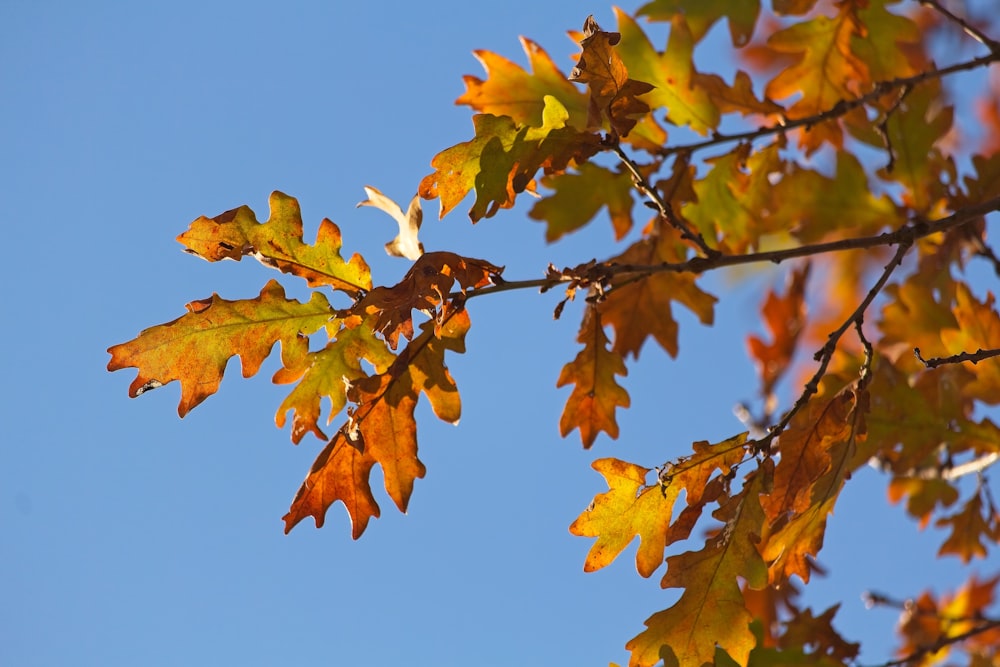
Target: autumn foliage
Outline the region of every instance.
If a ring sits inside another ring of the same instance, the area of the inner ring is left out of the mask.
[[[369,481],[374,465],[381,467],[387,495],[402,512],[425,469],[419,458],[414,408],[423,396],[441,421],[458,422],[462,406],[447,358],[465,352],[475,296],[528,289],[557,294],[556,317],[582,311],[580,331],[555,384],[569,391],[558,429],[592,448],[601,434],[619,438],[618,412],[631,406],[626,377],[647,344],[679,355],[676,308],[688,309],[706,327],[726,300],[703,289],[702,275],[743,265],[774,271],[774,287],[760,299],[760,327],[748,333],[747,348],[760,380],[760,394],[740,411],[746,431],[641,464],[603,457],[592,464],[605,483],[569,530],[593,541],[583,568],[603,569],[638,537],[637,573],[681,592],[674,605],[652,614],[627,644],[632,665],[852,665],[859,648],[834,630],[836,607],[817,614],[799,602],[795,580],[807,583],[816,571],[829,517],[859,467],[874,466],[885,473],[888,496],[919,522],[949,529],[938,555],[969,561],[997,556],[1000,514],[985,477],[1000,457],[1000,428],[982,413],[1000,400],[1000,317],[993,294],[972,279],[974,264],[1000,272],[1000,262],[989,243],[986,218],[1000,207],[1000,90],[986,79],[1000,64],[1000,24],[981,24],[935,0],[774,0],[763,8],[758,0],[653,0],[631,15],[617,8],[613,31],[586,18],[573,68],[563,72],[538,44],[522,38],[527,67],[485,50],[475,53],[486,74],[468,77],[458,103],[472,108],[473,137],[437,153],[406,210],[372,187],[362,203],[390,214],[400,229],[385,250],[412,263],[397,285],[378,285],[362,256],[344,257],[341,229],[324,219],[313,242],[306,241],[297,200],[275,191],[264,223],[246,206],[195,221],[177,239],[187,251],[211,262],[249,257],[316,288],[307,302],[290,299],[272,278],[255,298],[231,301],[216,295],[189,303],[185,314],[111,348],[110,370],[138,368],[131,397],[178,380],[181,417],[218,390],[227,362],[238,354],[244,377],[252,377],[279,342],[281,365],[272,382],[291,386],[274,419],[298,443],[309,434],[326,442],[284,517],[286,533],[309,516],[321,527],[331,504],[344,503],[357,539],[381,510]],[[541,279],[513,279],[492,261],[422,248],[422,200],[437,200],[441,218],[469,199],[472,223],[520,204],[552,243],[606,215],[615,244],[594,251],[603,258],[561,268],[550,265]],[[1000,573],[939,597],[926,592],[901,602],[873,593],[871,602],[902,607],[898,664],[931,665],[965,656],[970,665],[1000,665],[1000,620],[986,614],[996,595]],[[731,51],[724,73],[699,71],[694,56],[712,37]],[[791,401],[777,393],[781,383],[795,387]]]

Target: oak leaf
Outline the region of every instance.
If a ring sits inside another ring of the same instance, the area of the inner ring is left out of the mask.
[[[189,229],[177,237],[189,252],[212,262],[227,259],[239,260],[244,256],[252,256],[265,265],[305,279],[311,287],[326,285],[355,297],[372,286],[369,268],[362,257],[356,253],[346,263],[340,255],[342,240],[339,228],[327,218],[321,222],[315,246],[303,243],[303,226],[299,205],[296,199],[275,190],[269,200],[271,215],[265,223],[259,223],[251,209],[245,205],[211,218],[201,217],[191,223]]]
[[[477,113],[473,118],[475,133],[474,139],[441,151],[433,158],[431,164],[435,171],[422,179],[417,192],[424,199],[440,198],[440,217],[444,217],[472,190],[477,197],[469,214],[473,222],[492,216],[500,209],[513,207],[517,194],[529,187],[539,169],[551,174],[563,170],[573,161],[582,162],[600,149],[600,137],[590,132],[582,132],[568,125],[569,112],[556,97],[545,96],[541,127],[518,125],[511,117]]]
[[[650,108],[646,101],[637,98],[655,89],[653,84],[630,78],[628,69],[615,48],[621,40],[621,33],[603,31],[591,15],[584,23],[583,38],[580,42],[582,52],[570,76],[570,80],[588,84],[590,92],[590,127],[600,127],[603,119],[607,119],[615,137],[626,137],[640,118],[649,112]]]
[[[181,397],[177,412],[181,417],[218,390],[228,359],[240,355],[243,376],[247,378],[257,373],[275,343],[280,341],[284,349],[301,343],[301,338],[328,326],[335,315],[326,298],[316,291],[307,303],[286,299],[284,289],[276,280],[270,280],[255,299],[230,301],[213,294],[210,298],[187,303],[188,313],[173,321],[144,330],[133,340],[107,349],[112,356],[107,368],[112,371],[135,366],[139,371],[129,390],[129,395],[133,397],[176,380],[181,382]]]
[[[757,336],[748,337],[747,342],[750,353],[755,360],[762,384],[761,394],[766,397],[772,394],[776,383],[784,374],[790,364],[806,319],[805,289],[812,264],[807,263],[789,272],[787,279],[787,289],[785,295],[780,296],[773,291],[769,292],[761,309],[762,318],[772,338],[769,343]]]
[[[965,283],[957,283],[956,300],[953,311],[956,324],[955,328],[948,328],[941,331],[941,340],[952,355],[964,352],[975,352],[980,349],[991,349],[1000,348],[1000,319],[991,292],[981,303],[973,294]],[[975,366],[975,374],[973,380],[962,387],[963,395],[995,405],[1000,402],[1000,361],[993,359],[987,359],[978,362]]]
[[[577,340],[585,346],[572,361],[564,366],[557,381],[557,387],[573,384],[573,389],[560,419],[560,432],[563,437],[578,428],[584,448],[589,448],[601,431],[605,432],[612,438],[617,438],[619,430],[615,415],[616,408],[630,406],[629,394],[616,381],[616,375],[627,375],[627,370],[621,355],[608,349],[608,340],[604,332],[600,316],[595,307],[590,306],[586,309]]]
[[[768,565],[770,582],[782,583],[795,574],[808,584],[812,568],[810,561],[822,548],[828,515],[832,512],[844,484],[859,463],[856,455],[859,441],[863,441],[866,435],[866,417],[869,410],[869,392],[864,386],[849,386],[831,398],[814,398],[809,405],[810,409],[796,413],[788,427],[790,438],[783,443],[779,439],[779,448],[789,447],[778,464],[784,484],[792,483],[792,488],[784,491],[776,480],[774,493],[782,489],[780,495],[763,498],[764,508],[771,522],[762,543],[761,553]],[[818,454],[807,450],[810,445],[822,451]]]
[[[753,618],[747,610],[738,581],[742,578],[750,588],[761,588],[767,584],[767,567],[758,552],[757,545],[764,527],[765,517],[758,498],[770,488],[770,461],[765,461],[746,481],[740,493],[727,499],[712,515],[724,524],[705,544],[700,551],[682,553],[667,559],[667,570],[661,583],[664,588],[684,588],[680,598],[672,607],[655,614],[645,621],[648,628],[625,645],[631,652],[630,667],[644,667],[656,664],[662,659],[668,667],[697,667],[713,663],[718,646],[738,664],[745,664],[757,640],[750,628]]]
[[[652,336],[668,354],[675,357],[678,352],[678,325],[672,313],[672,302],[679,302],[695,313],[703,324],[710,325],[714,319],[714,305],[717,299],[699,288],[692,274],[664,272],[650,274],[637,280],[612,279],[612,289],[598,306],[603,322],[611,325],[615,332],[613,350],[623,357],[630,355],[637,358],[646,339]],[[688,248],[673,228],[664,228],[659,235],[637,241],[620,255],[610,260],[611,263],[649,266],[669,262],[685,261]]]
[[[692,186],[697,198],[680,208],[685,218],[693,223],[711,245],[734,252],[739,252],[759,246],[761,236],[785,229],[773,213],[785,205],[775,197],[775,191],[769,179],[784,169],[780,154],[784,141],[779,141],[752,153],[749,144],[741,144],[729,153],[704,160],[711,168],[703,178],[694,181]]]
[[[717,21],[724,17],[728,19],[730,35],[733,45],[739,47],[747,45],[752,36],[760,10],[760,0],[743,0],[739,2],[728,0],[654,0],[639,8],[636,14],[645,16],[652,20],[660,20],[673,21],[680,17],[686,22],[695,41],[699,41]]]
[[[615,240],[621,240],[632,228],[633,184],[631,175],[622,171],[614,171],[588,162],[579,166],[576,172],[567,172],[544,177],[541,184],[555,191],[536,203],[528,214],[533,219],[547,222],[546,241],[551,242],[586,225],[602,208],[607,207],[614,231]]]
[[[386,490],[400,511],[406,511],[415,480],[424,476],[426,469],[418,458],[414,410],[421,393],[426,395],[436,416],[453,424],[460,419],[461,405],[457,387],[444,362],[446,350],[465,352],[464,338],[471,324],[465,309],[449,308],[441,314],[441,321],[429,320],[421,326],[422,331],[400,353],[385,373],[357,379],[347,391],[347,398],[357,406],[349,412],[349,419],[318,457],[284,518],[286,533],[307,516],[314,516],[318,528],[322,526],[326,512],[331,504],[339,500],[345,503],[351,518],[354,538],[360,537],[371,517],[380,515],[371,492],[368,475],[376,462],[382,469]]]
[[[987,549],[983,542],[984,537],[987,544],[995,544],[1000,536],[1000,519],[995,508],[991,507],[989,503],[983,504],[982,493],[977,491],[963,506],[957,513],[938,519],[935,524],[939,528],[950,527],[951,532],[938,551],[939,556],[950,554],[960,557],[964,564],[976,557],[983,558],[987,557]]]
[[[272,380],[276,384],[298,383],[278,408],[275,418],[277,428],[284,428],[289,410],[293,413],[291,435],[293,442],[298,443],[308,431],[325,440],[329,439],[319,427],[323,400],[330,402],[326,424],[330,423],[347,403],[347,391],[352,382],[367,376],[361,365],[361,360],[366,360],[373,365],[377,373],[384,373],[395,359],[383,340],[376,337],[371,327],[358,326],[353,328],[342,327],[331,341],[321,350],[310,352],[305,338],[282,350],[283,367],[276,372]]]
[[[375,331],[384,336],[392,349],[396,349],[400,335],[409,340],[413,337],[412,310],[417,310],[429,313],[447,300],[456,283],[463,294],[468,290],[484,287],[499,277],[503,269],[483,260],[464,257],[448,251],[438,251],[421,255],[397,285],[390,287],[379,286],[371,290],[352,309],[353,315],[346,320],[347,326],[358,326],[363,320]]]
[[[767,41],[768,47],[777,52],[794,56],[796,61],[773,78],[764,89],[769,99],[780,100],[801,94],[787,112],[788,117],[794,119],[814,116],[833,108],[839,102],[853,98],[871,84],[868,69],[864,63],[851,49],[852,39],[863,31],[849,3],[842,3],[836,17],[817,16],[807,21],[795,23],[772,34]],[[821,122],[800,134],[800,145],[810,154],[827,141],[839,150],[843,140],[841,128],[836,120]]]
[[[722,479],[744,456],[747,433],[716,444],[705,442],[694,443],[695,454],[680,459],[659,470],[654,484],[646,484],[650,469],[612,458],[598,459],[591,466],[605,477],[610,491],[595,497],[590,507],[581,514],[569,528],[573,535],[597,538],[585,561],[584,570],[590,572],[608,566],[637,535],[641,540],[636,557],[636,568],[641,576],[648,577],[661,565],[665,547],[678,540],[686,539],[705,504],[716,500],[722,491]],[[686,492],[686,506],[677,518],[673,517],[675,503],[682,490]]]
[[[508,59],[486,50],[478,50],[473,52],[486,71],[487,76],[485,80],[469,75],[463,77],[467,90],[456,100],[456,104],[464,104],[481,113],[510,117],[518,126],[542,127],[546,95],[554,97],[567,112],[566,124],[582,131],[587,129],[589,97],[576,88],[539,45],[529,39],[521,38],[521,44],[528,59],[530,71],[526,71]]]
[[[683,18],[677,18],[673,21],[669,41],[665,50],[662,54],[657,51],[637,23],[623,11],[615,9],[622,41],[617,50],[630,76],[652,85],[652,90],[642,98],[653,109],[666,108],[669,122],[680,126],[687,125],[700,134],[705,134],[719,125],[720,113],[707,89],[697,84],[693,60],[694,41]]]
[[[422,222],[422,210],[419,196],[414,196],[409,205],[405,214],[396,202],[382,194],[378,189],[365,185],[364,190],[369,198],[357,204],[357,206],[371,206],[379,209],[391,216],[396,222],[399,228],[399,234],[390,242],[385,244],[386,253],[391,256],[402,257],[412,260],[418,259],[424,252],[423,244],[418,240],[418,235]]]

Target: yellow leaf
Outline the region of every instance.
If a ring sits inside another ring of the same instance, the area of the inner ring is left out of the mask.
[[[663,588],[684,588],[680,598],[671,608],[655,614],[645,621],[648,628],[625,645],[631,652],[630,667],[645,667],[655,665],[662,659],[667,667],[697,667],[713,664],[717,647],[725,650],[736,663],[744,665],[757,641],[749,626],[753,618],[747,609],[738,581],[742,577],[750,588],[763,588],[767,583],[767,568],[756,548],[766,520],[758,498],[770,488],[770,462],[766,461],[747,480],[742,491],[725,502],[712,516],[723,522],[723,528],[707,541],[702,550],[669,557],[662,584]]]
[[[304,278],[310,286],[328,285],[355,297],[372,286],[369,268],[361,256],[356,254],[346,263],[339,254],[342,243],[339,227],[325,218],[320,225],[315,246],[303,243],[303,228],[300,210],[296,199],[276,191],[270,197],[271,217],[264,223],[258,223],[251,208],[244,206],[228,211],[213,218],[201,217],[192,222],[189,229],[177,237],[189,252],[212,262],[227,259],[239,260],[244,256],[251,255],[267,266]]]

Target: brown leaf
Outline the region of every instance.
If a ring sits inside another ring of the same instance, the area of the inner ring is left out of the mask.
[[[608,349],[608,341],[601,323],[601,318],[595,307],[591,306],[586,310],[577,340],[585,346],[574,360],[563,367],[557,383],[557,387],[573,384],[574,388],[567,402],[560,421],[560,433],[565,438],[573,429],[579,429],[583,446],[588,449],[594,442],[598,434],[603,431],[613,438],[617,438],[619,431],[615,416],[616,408],[630,406],[629,394],[616,382],[615,375],[628,375],[622,356]]]
[[[613,134],[623,137],[627,136],[640,117],[649,112],[649,105],[637,97],[655,89],[651,84],[630,79],[625,65],[614,48],[621,39],[620,33],[603,31],[592,16],[588,16],[584,25],[581,46],[583,51],[569,78],[574,81],[588,84],[590,89],[591,125],[600,126],[602,118],[608,118]]]

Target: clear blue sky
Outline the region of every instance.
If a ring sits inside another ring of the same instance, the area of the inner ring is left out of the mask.
[[[346,251],[363,253],[380,283],[393,283],[408,264],[383,254],[393,223],[375,210],[354,208],[368,184],[401,201],[409,200],[435,152],[471,137],[470,113],[451,104],[463,90],[461,74],[482,74],[470,51],[486,48],[521,61],[517,35],[535,37],[567,71],[574,48],[565,35],[592,11],[606,28],[614,24],[610,5],[582,6],[570,0],[507,0],[502,3],[182,2],[6,2],[0,10],[0,186],[4,204],[3,310],[0,419],[0,665],[162,665],[597,665],[628,661],[623,645],[677,595],[634,573],[634,545],[611,568],[586,576],[581,568],[591,540],[571,536],[566,528],[605,483],[588,465],[597,457],[616,456],[650,466],[682,454],[695,439],[721,440],[741,430],[730,408],[756,391],[743,340],[759,299],[746,292],[722,302],[711,330],[681,314],[681,358],[673,362],[649,345],[626,381],[634,406],[620,416],[623,437],[583,452],[576,435],[560,440],[556,424],[568,391],[553,388],[561,366],[576,355],[577,309],[551,320],[557,295],[507,294],[472,302],[468,354],[448,361],[465,400],[461,426],[440,424],[423,405],[417,415],[427,478],[418,482],[406,517],[376,488],[383,515],[354,543],[342,505],[333,506],[321,531],[304,522],[286,537],[280,520],[322,443],[309,438],[296,448],[273,424],[273,413],[287,389],[270,386],[274,358],[254,380],[241,380],[234,361],[220,392],[182,421],[176,417],[177,384],[132,401],[125,394],[133,372],[106,373],[107,347],[181,314],[185,302],[218,292],[226,298],[253,297],[273,272],[249,262],[212,265],[182,253],[173,239],[195,218],[248,203],[264,218],[268,194],[276,188],[301,199],[309,237],[325,215],[342,226]],[[837,625],[848,638],[868,642],[867,663],[886,659],[895,615],[864,609],[859,596],[868,587],[903,597],[959,581],[957,563],[932,558],[941,535],[919,532],[898,507],[886,507],[883,478],[866,470],[852,481],[833,518],[822,560],[832,575],[810,586],[805,599],[819,611],[843,597]],[[612,254],[607,222],[550,248],[524,205],[472,227],[460,210],[438,223],[434,202],[422,235],[424,244],[506,264],[508,278],[539,277],[549,261],[561,265]],[[720,296],[728,287],[718,279],[709,283]],[[291,294],[305,294],[290,278]]]

